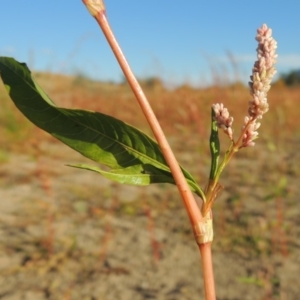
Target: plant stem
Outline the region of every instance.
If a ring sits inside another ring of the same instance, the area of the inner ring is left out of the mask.
[[[212,221],[211,216],[204,219],[184,176],[172,150],[153,111],[142,89],[132,71],[115,37],[107,20],[103,0],[96,1],[86,0],[82,0],[101,28],[125,76],[143,112],[150,126],[173,176],[183,201],[191,223],[196,241],[199,246],[202,257],[202,263],[205,288],[211,289],[205,292],[206,296],[206,300],[215,300],[212,295],[215,295],[213,273],[211,259],[211,243],[213,236]]]
[[[213,202],[221,189],[221,187],[219,183],[219,179],[222,172],[226,166],[230,161],[234,155],[234,154],[240,150],[242,146],[241,145],[242,139],[245,133],[248,130],[249,126],[256,120],[253,118],[248,121],[248,122],[244,127],[237,141],[237,142],[232,141],[231,145],[227,151],[223,160],[216,170],[214,175],[212,172],[210,177],[211,179],[208,184],[207,188],[205,192],[206,196],[206,201],[205,205],[203,205],[202,213],[205,218],[206,213],[211,210],[211,209]]]
[[[127,80],[152,130],[154,135],[169,166],[175,181],[185,205],[190,219],[193,225],[202,220],[202,216],[198,206],[179,165],[167,140],[155,115],[143,91],[131,69],[113,33],[106,17],[105,11],[103,10],[97,13],[94,17],[101,28]]]
[[[199,244],[199,248],[201,256],[202,265],[203,271],[203,275],[205,294],[205,299],[208,300],[216,300],[215,286],[214,282],[214,278],[212,260],[211,246],[211,242],[207,242],[209,243]]]

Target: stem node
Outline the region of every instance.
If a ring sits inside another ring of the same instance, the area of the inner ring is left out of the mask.
[[[103,0],[82,0],[85,5],[92,16],[95,17],[100,13],[105,13],[105,5]]]
[[[214,241],[213,240],[213,223],[211,210],[210,212],[206,214],[202,220],[198,221],[194,227],[194,231],[195,239],[198,245],[199,245]]]

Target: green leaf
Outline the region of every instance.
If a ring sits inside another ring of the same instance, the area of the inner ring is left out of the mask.
[[[67,166],[93,171],[99,173],[107,178],[118,182],[124,184],[143,186],[148,185],[152,183],[162,183],[160,182],[176,184],[175,183],[172,177],[170,177],[168,172],[160,170],[150,165],[145,164],[143,165],[136,165],[132,166],[122,169],[112,169],[109,171],[105,171],[95,166],[91,166],[84,164],[70,164]]]
[[[139,130],[119,120],[107,115],[97,112],[75,109],[69,109],[57,107],[54,103],[32,78],[31,73],[26,64],[18,62],[12,58],[4,57],[0,57],[0,71],[1,77],[11,98],[20,111],[34,124],[52,135],[67,145],[91,160],[109,167],[111,171],[103,171],[95,167],[83,167],[86,169],[96,171],[109,178],[120,182],[132,184],[139,182],[146,184],[158,182],[165,182],[174,183],[173,177],[158,145],[154,140]],[[199,196],[203,195],[201,188],[197,185],[193,177],[186,170],[182,169],[185,176],[192,190],[196,192]]]
[[[133,166],[122,169],[112,169],[109,171],[105,171],[95,166],[91,166],[84,164],[68,164],[68,166],[93,171],[99,173],[105,177],[111,180],[124,184],[143,186],[148,185],[152,183],[166,183],[175,184],[174,178],[170,176],[170,173],[156,168],[151,165],[146,164]],[[203,197],[203,192],[195,182],[189,179],[186,179],[192,191],[199,195],[199,196]]]
[[[211,162],[210,179],[213,180],[215,179],[216,173],[218,168],[218,164],[220,155],[220,145],[218,133],[218,129],[215,119],[214,121],[215,113],[213,109],[212,108],[211,117],[211,127],[210,144],[211,158]]]

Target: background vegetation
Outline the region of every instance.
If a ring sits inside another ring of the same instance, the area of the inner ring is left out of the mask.
[[[63,164],[82,162],[83,158],[32,125],[18,112],[0,84],[0,258],[0,299],[201,299],[201,282],[195,287],[192,274],[199,272],[197,253],[186,216],[175,187],[167,185],[160,185],[143,188],[123,186],[111,183],[96,174],[68,168]],[[300,97],[299,70],[282,76],[273,86],[269,94],[270,110],[263,119],[256,147],[242,150],[229,166],[221,180],[224,190],[216,204],[214,214],[215,230],[214,251],[218,299],[297,299],[299,292],[299,284],[295,275],[300,273],[299,249],[300,223],[299,199],[300,125],[298,104]],[[235,118],[234,129],[239,132],[248,106],[249,94],[247,87],[239,83],[197,89],[184,85],[172,90],[166,89],[159,78],[148,78],[140,81],[181,164],[189,170],[204,188],[207,179],[210,158],[208,144],[210,129],[210,108],[213,103],[223,102]],[[114,116],[142,129],[152,135],[127,84],[102,83],[90,80],[81,75],[70,77],[45,73],[35,73],[36,80],[58,105],[95,110]],[[221,145],[224,152],[228,142],[225,137]]]

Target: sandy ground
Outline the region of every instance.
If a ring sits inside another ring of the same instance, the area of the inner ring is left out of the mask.
[[[41,154],[36,157],[26,154],[9,154],[7,161],[0,164],[0,300],[81,299],[123,300],[162,299],[170,300],[204,299],[199,254],[190,230],[188,220],[175,187],[168,185],[158,185],[142,188],[114,184],[94,173],[64,166],[65,163],[80,162],[84,159],[61,144],[42,144]],[[218,300],[256,300],[265,299],[298,300],[300,292],[300,244],[299,169],[300,155],[293,150],[300,142],[294,141],[289,154],[285,151],[263,152],[258,148],[250,151],[248,156],[241,156],[233,161],[228,171],[224,174],[222,182],[226,188],[214,207],[215,235],[213,254]],[[181,158],[185,167],[193,173],[196,167],[190,155],[182,153]]]

